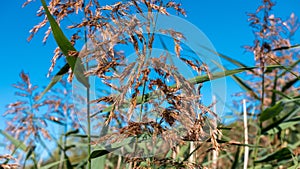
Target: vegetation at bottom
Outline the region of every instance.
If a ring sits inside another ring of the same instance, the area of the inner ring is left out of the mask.
[[[186,43],[188,40],[184,33],[174,29],[166,29],[157,23],[159,17],[172,17],[172,14],[183,17],[187,14],[179,2],[164,0],[142,0],[122,1],[105,5],[97,0],[86,1],[82,0],[75,1],[69,0],[58,1],[54,0],[32,2],[28,0],[23,6],[32,3],[42,3],[36,15],[44,19],[32,28],[29,42],[38,31],[48,26],[43,42],[52,34],[57,45],[48,74],[52,79],[46,88],[38,87],[38,84],[32,84],[28,73],[21,71],[20,81],[14,84],[18,100],[7,105],[7,111],[3,114],[6,119],[6,130],[0,130],[5,139],[5,145],[10,154],[1,154],[0,159],[0,168],[40,168],[44,169],[101,168],[105,169],[140,168],[258,168],[282,168],[295,169],[300,168],[300,125],[299,67],[300,57],[297,43],[291,40],[300,26],[297,18],[293,12],[287,20],[276,17],[272,10],[275,4],[272,0],[263,0],[253,13],[248,13],[249,23],[255,38],[252,44],[244,48],[253,55],[256,65],[251,67],[221,52],[217,52],[210,46],[191,47]],[[244,90],[232,96],[233,103],[223,102],[231,113],[220,117],[216,104],[225,100],[215,99],[204,91],[206,85],[213,85],[213,81],[226,78],[232,79]],[[217,57],[232,64],[229,69],[213,61],[204,62],[200,57],[201,53]],[[193,78],[176,68],[175,61],[180,61],[193,74]],[[211,97],[211,104],[205,104],[201,101],[203,97]],[[235,118],[230,124],[222,123],[224,118]],[[64,65],[55,64],[58,59],[66,61]],[[77,50],[84,45],[81,51]]]

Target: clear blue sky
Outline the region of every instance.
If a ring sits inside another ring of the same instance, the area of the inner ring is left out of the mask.
[[[21,8],[22,4],[24,0],[10,0],[1,2],[2,8],[0,12],[1,21],[0,32],[1,41],[0,42],[1,53],[0,76],[0,115],[4,112],[6,104],[17,100],[14,96],[14,90],[11,85],[19,80],[19,73],[23,70],[29,73],[33,84],[37,84],[44,87],[48,82],[46,76],[55,45],[52,35],[45,46],[41,43],[44,33],[42,30],[29,44],[26,40],[29,35],[29,30],[42,19],[35,16],[36,12],[40,5],[40,1],[36,0],[25,8]],[[226,1],[222,0],[208,1],[198,1],[182,1],[188,15],[187,20],[191,22],[204,32],[212,42],[217,50],[243,62],[247,64],[253,64],[253,57],[249,54],[245,54],[242,46],[252,44],[253,36],[247,20],[246,12],[254,12],[261,0],[232,0]],[[282,18],[286,18],[293,12],[300,17],[300,1],[294,0],[283,0],[276,3],[278,4],[274,9],[275,13]],[[232,93],[240,89],[229,80],[230,89],[228,93]],[[3,118],[0,116],[0,129],[4,128]],[[295,39],[294,43],[300,43],[299,32]],[[105,0],[103,3],[110,2]]]

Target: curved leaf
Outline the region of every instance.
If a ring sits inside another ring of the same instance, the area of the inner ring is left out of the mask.
[[[65,64],[63,68],[61,68],[59,72],[51,79],[51,81],[41,94],[38,96],[37,100],[41,99],[54,85],[62,79],[63,75],[67,73],[69,71],[70,67],[68,64]]]
[[[298,117],[282,122],[279,124],[270,128],[267,130],[263,130],[263,134],[267,134],[270,135],[278,133],[278,132],[286,129],[296,125],[300,123],[300,117]]]
[[[119,146],[121,147],[111,148],[108,150],[104,149],[100,150],[94,150],[90,155],[89,159],[92,159],[104,156],[105,155],[111,153],[111,152],[121,148],[123,146]]]
[[[27,147],[23,142],[16,139],[12,136],[6,132],[0,129],[0,134],[1,134],[5,137],[10,141],[11,141],[12,144],[18,148],[24,151],[25,152],[27,151]]]
[[[260,114],[260,121],[262,122],[267,120],[271,118],[276,116],[277,115],[283,110],[284,106],[282,102],[279,102],[273,106],[266,109]]]
[[[299,43],[298,45],[289,46],[285,46],[273,49],[272,51],[286,50],[295,48],[299,48],[300,47]]]
[[[66,137],[70,135],[73,135],[79,133],[79,129],[75,129],[75,130],[70,131],[65,134]]]
[[[255,99],[260,100],[259,96],[253,91],[251,87],[244,82],[243,81],[243,80],[235,75],[232,76],[232,77],[237,83],[241,88],[248,92],[249,92],[249,94],[255,98]]]
[[[61,162],[62,161],[58,161],[51,163],[44,166],[39,169],[48,169],[52,168],[56,166],[58,167],[58,166]],[[64,159],[63,162],[65,161]]]
[[[49,90],[61,79],[63,74],[67,73],[70,67],[78,80],[80,82],[86,87],[88,88],[89,86],[88,78],[84,76],[84,73],[85,69],[81,61],[78,57],[69,55],[69,52],[77,52],[76,50],[71,43],[67,38],[62,31],[54,18],[51,14],[47,7],[45,0],[41,0],[46,15],[49,21],[52,31],[55,40],[60,49],[65,56],[68,64],[68,66],[66,65],[57,73],[48,86],[43,92],[39,98],[40,98]]]
[[[283,86],[281,91],[284,92],[287,90],[291,87],[298,82],[299,82],[299,80],[297,76],[296,78],[295,78],[292,80],[288,82]]]
[[[280,119],[272,123],[268,126],[262,129],[262,134],[272,134],[276,133],[280,130],[282,130],[290,127],[300,122],[300,117],[296,117],[292,118],[294,115],[300,111],[300,108],[294,108],[288,113]]]
[[[242,67],[244,68],[240,68],[231,70],[227,70],[222,72],[218,72],[211,75],[211,77],[207,76],[209,75],[198,76],[194,78],[188,79],[189,83],[193,84],[193,85],[206,82],[209,81],[221,78],[228,76],[231,76],[238,73],[244,72],[244,71],[256,69],[258,67]],[[144,103],[154,99],[158,98],[157,92],[155,91],[153,92],[147,93],[142,96],[139,96],[136,98],[137,100],[136,104],[138,105],[142,103]],[[113,106],[108,106],[102,110],[90,116],[93,117],[101,113],[105,113],[110,112],[113,108]],[[129,106],[130,101],[126,101],[122,106],[119,107],[121,108],[125,108]],[[172,85],[171,88],[175,88],[176,86],[177,85]],[[274,66],[269,66],[272,67],[279,67],[276,65],[272,65]]]
[[[270,162],[275,160],[280,161],[285,159],[292,158],[292,154],[291,151],[287,148],[283,148],[279,150],[262,158],[258,160],[255,161],[255,163]]]

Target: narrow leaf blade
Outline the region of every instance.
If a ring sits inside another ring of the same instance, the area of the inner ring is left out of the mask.
[[[69,56],[69,52],[77,52],[76,50],[60,28],[58,24],[54,18],[51,14],[47,7],[45,0],[41,0],[43,8],[44,8],[45,12],[46,15],[49,21],[53,34],[54,38],[62,52],[66,57],[66,59],[68,63],[76,77],[85,87],[89,87],[89,84],[88,79],[84,74],[85,69],[80,59],[77,58],[79,57]],[[75,68],[76,66],[76,70]]]
[[[58,166],[61,162],[62,161],[58,161],[51,163],[44,166],[39,169],[49,169],[54,167],[57,168],[55,166],[59,167]],[[65,161],[64,159],[63,161]]]
[[[292,154],[290,150],[287,148],[283,148],[269,155],[267,155],[264,157],[260,159],[255,161],[255,163],[270,162],[275,160],[280,161],[288,158],[292,158]]]
[[[8,133],[0,129],[0,134],[1,134],[5,137],[10,141],[12,142],[12,144],[18,148],[19,148],[25,152],[26,152],[27,148],[27,146],[22,142],[16,139]]]
[[[89,159],[93,159],[104,156],[105,155],[110,153],[111,152],[121,148],[123,146],[118,146],[120,147],[106,149],[96,150],[93,151],[90,155]]]
[[[51,81],[41,94],[38,96],[37,100],[40,100],[52,87],[62,79],[63,75],[67,73],[69,70],[70,66],[67,64],[65,64],[60,70],[51,80]]]
[[[278,102],[278,103],[271,107],[269,107],[263,111],[260,115],[260,121],[262,122],[267,120],[271,118],[276,116],[283,110],[284,106],[282,102]]]

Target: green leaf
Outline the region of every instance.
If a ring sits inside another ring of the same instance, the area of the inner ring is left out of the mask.
[[[235,74],[243,72],[247,70],[251,70],[257,68],[255,67],[242,67],[244,68],[240,68],[232,70],[227,70],[223,72],[219,72],[212,74],[212,75],[211,79],[208,75],[198,76],[189,80],[188,81],[192,84],[197,84],[205,82],[212,80],[218,79],[226,76],[230,76]]]
[[[65,134],[66,137],[70,135],[73,135],[79,133],[79,129],[74,130],[70,131]]]
[[[67,64],[65,64],[63,68],[61,68],[59,72],[51,79],[51,81],[43,92],[38,96],[37,100],[41,99],[54,85],[62,79],[63,75],[67,73],[69,70],[70,66]]]
[[[295,62],[290,66],[285,69],[286,70],[282,72],[279,76],[280,77],[284,76],[287,72],[291,72],[291,70],[297,66],[300,62],[300,59]]]
[[[211,77],[207,76],[209,75],[198,76],[194,78],[188,79],[189,83],[193,84],[193,85],[206,82],[208,81],[217,79],[222,78],[226,76],[229,76],[246,71],[247,70],[251,70],[256,68],[258,67],[246,67],[244,68],[240,68],[232,70],[227,70],[222,72],[218,72],[211,75]],[[144,96],[139,96],[135,99],[137,99],[137,105],[147,102],[154,99],[158,98],[157,92],[155,91],[142,95]],[[108,107],[99,112],[92,115],[91,117],[93,117],[100,113],[104,113],[109,112],[113,109],[113,106],[108,106]],[[129,106],[130,101],[126,101],[122,106],[119,107],[121,108],[125,108]],[[176,86],[177,85],[172,85],[171,88],[175,88]]]
[[[298,45],[289,46],[285,46],[273,49],[272,51],[286,50],[295,48],[299,48],[300,47],[299,43]]]
[[[107,156],[105,155],[98,158],[94,159],[91,160],[92,165],[91,163],[92,168],[100,168],[98,169],[103,168],[105,168],[105,166],[107,163]]]
[[[120,147],[110,148],[98,150],[94,150],[90,155],[89,159],[92,159],[100,157],[105,155],[111,153],[111,152],[121,148],[122,147],[124,146],[118,146]]]
[[[300,117],[295,117],[297,118],[293,118],[283,122],[276,126],[265,131],[263,129],[263,134],[267,134],[270,135],[278,133],[278,132],[286,129],[296,125],[300,123]]]
[[[299,81],[298,77],[297,77],[292,80],[286,83],[285,84],[282,88],[282,90],[280,91],[284,92],[294,85],[296,83]]]
[[[202,46],[202,47],[210,52],[211,52],[217,55],[233,64],[239,67],[247,67],[246,65],[242,63],[237,60],[233,59],[230,57],[223,54],[210,49],[204,46]],[[232,78],[236,81],[239,86],[240,84],[240,87],[248,92],[256,99],[260,99],[257,95],[252,89],[250,86],[245,83],[240,78],[235,75],[233,75]],[[268,67],[266,68],[271,68],[273,69],[278,67],[274,66],[276,67],[271,66],[273,67]],[[251,69],[248,71],[254,72],[253,69]],[[222,69],[224,69],[223,66]]]
[[[295,72],[291,71],[293,67],[295,64],[291,65],[293,66],[288,67],[281,65],[281,63],[276,60],[268,55],[267,55],[269,59],[270,59],[276,63],[277,64],[281,66],[281,69],[285,69],[286,72],[281,74],[280,76],[279,74],[279,77],[283,77],[281,75],[286,73],[287,72],[291,73],[293,75],[299,79],[300,81],[300,77],[296,74],[298,73],[293,73]],[[272,69],[270,69],[270,67],[265,68],[269,71],[266,72],[270,72],[274,70]]]
[[[51,14],[46,4],[45,0],[41,0],[42,4],[51,27],[53,34],[55,41],[56,39],[57,44],[62,52],[66,57],[68,63],[72,69],[73,70],[74,70],[77,58],[75,57],[70,57],[69,54],[70,51],[76,51],[76,50],[62,31],[54,18]]]
[[[289,110],[289,112],[281,118],[276,121],[272,123],[268,126],[262,129],[261,132],[263,134],[272,134],[277,133],[279,130],[286,129],[282,127],[286,127],[286,124],[282,126],[280,126],[283,122],[287,123],[291,120],[291,121],[295,121],[295,118],[293,118],[293,116],[299,112],[300,111],[300,107],[294,107],[293,109]],[[294,119],[290,119],[292,118]],[[285,112],[285,109],[284,110]],[[297,118],[296,119],[297,121]]]
[[[39,169],[46,169],[55,168],[53,167],[57,168],[60,163],[61,163],[61,161],[58,161],[51,163],[44,166]],[[63,161],[65,161],[64,159]],[[57,167],[55,167],[56,165]]]
[[[92,159],[100,157],[110,153],[110,151],[106,150],[96,150],[91,153],[89,158]]]
[[[54,18],[51,14],[47,7],[45,0],[41,0],[42,5],[44,9],[52,30],[53,35],[56,42],[62,52],[66,57],[67,62],[70,67],[78,80],[80,82],[86,87],[88,88],[89,86],[88,78],[84,76],[84,73],[85,69],[81,61],[78,57],[73,56],[69,56],[69,52],[74,51],[72,52],[77,52],[76,50],[60,28],[58,24]],[[49,89],[61,79],[61,76],[55,76],[53,80],[51,81],[49,85],[43,93],[47,92]],[[63,67],[66,68],[66,66]],[[65,72],[64,74],[67,72],[63,71]]]
[[[31,157],[31,154],[32,156],[35,149],[35,146],[31,146],[29,149],[29,150],[26,154],[25,160],[23,166],[24,169],[26,165],[26,161]]]
[[[239,167],[238,166],[240,159],[239,161],[240,157],[240,147],[237,147],[237,148],[234,159],[233,163],[231,167],[231,169],[235,169]]]
[[[1,134],[5,137],[10,141],[12,142],[12,144],[18,148],[19,148],[25,152],[27,151],[27,146],[22,142],[16,139],[6,132],[0,129],[0,134]]]
[[[271,107],[269,107],[263,111],[260,115],[260,121],[262,122],[267,120],[271,118],[276,116],[277,115],[283,110],[284,106],[282,102],[278,102],[278,103]]]
[[[260,159],[255,161],[255,163],[259,163],[268,162],[268,163],[275,160],[280,161],[285,159],[292,158],[292,154],[290,150],[287,148],[283,148],[271,154],[265,156]]]
[[[72,134],[72,137],[87,138],[88,136],[89,135],[79,134]],[[92,135],[89,137],[94,138],[98,138],[100,137],[96,135]]]
[[[300,165],[298,164],[294,164],[294,165],[286,169],[298,169]]]
[[[275,105],[277,100],[276,93],[274,92],[272,92],[271,101],[271,105]],[[277,86],[278,76],[277,77],[277,73],[276,71],[275,79],[273,81],[273,89],[271,90],[276,90]]]
[[[274,70],[278,68],[279,67],[274,67],[270,66],[272,67],[266,67],[265,72],[266,73],[270,73],[274,71]],[[286,69],[282,64],[281,66],[279,62],[275,62],[279,65],[277,66],[280,66],[280,68],[285,69]]]
[[[293,99],[291,97],[287,95],[280,91],[276,90],[272,90],[272,92],[277,94],[283,97],[289,99]]]
[[[297,105],[300,106],[300,103],[298,98],[300,98],[299,96],[297,96],[291,97],[287,95],[280,91],[276,90],[272,90],[272,92],[277,94],[281,96],[287,100],[282,99],[283,104],[284,103],[287,103],[292,102]]]
[[[257,95],[252,89],[251,87],[244,82],[243,81],[243,80],[235,75],[232,76],[232,77],[237,83],[241,88],[248,92],[249,92],[249,94],[255,98],[255,99],[260,100],[260,99]]]
[[[70,145],[68,146],[67,146],[63,149],[66,151],[67,151],[72,148],[75,148],[77,146],[75,145]]]
[[[219,79],[217,78],[222,78],[227,76],[231,76],[248,70],[252,70],[257,68],[259,67],[242,67],[244,68],[240,68],[232,70],[228,70],[221,72],[219,72],[212,74],[212,78],[211,79],[208,75],[198,76],[194,78],[188,79],[189,83],[193,84],[193,85],[206,82],[212,80]],[[138,96],[137,99],[137,105],[147,102],[154,99],[158,98],[157,92],[155,91],[143,95],[143,97],[142,96]],[[93,117],[101,113],[106,113],[112,111],[114,106],[108,106],[102,110],[91,115],[91,117]],[[129,105],[130,101],[127,101],[118,108],[125,108],[129,107]],[[268,67],[278,68],[283,66],[277,65],[273,65]],[[176,86],[177,85],[172,85],[171,88],[173,87],[174,89]],[[258,97],[257,95],[256,97]],[[143,98],[143,100],[141,99]]]
[[[64,155],[65,157],[67,169],[73,169],[73,167],[69,158],[66,152],[65,153]]]
[[[223,54],[219,52],[217,52],[204,46],[202,46],[203,48],[217,55],[233,64],[239,67],[248,67],[248,66],[242,63],[237,60],[233,59],[230,57]]]
[[[220,126],[218,126],[217,129],[220,130],[231,130],[232,128],[233,127]]]
[[[85,169],[87,165],[88,162],[87,159],[83,159],[85,160],[81,160],[80,162],[76,163],[72,166],[74,166],[74,169]]]

